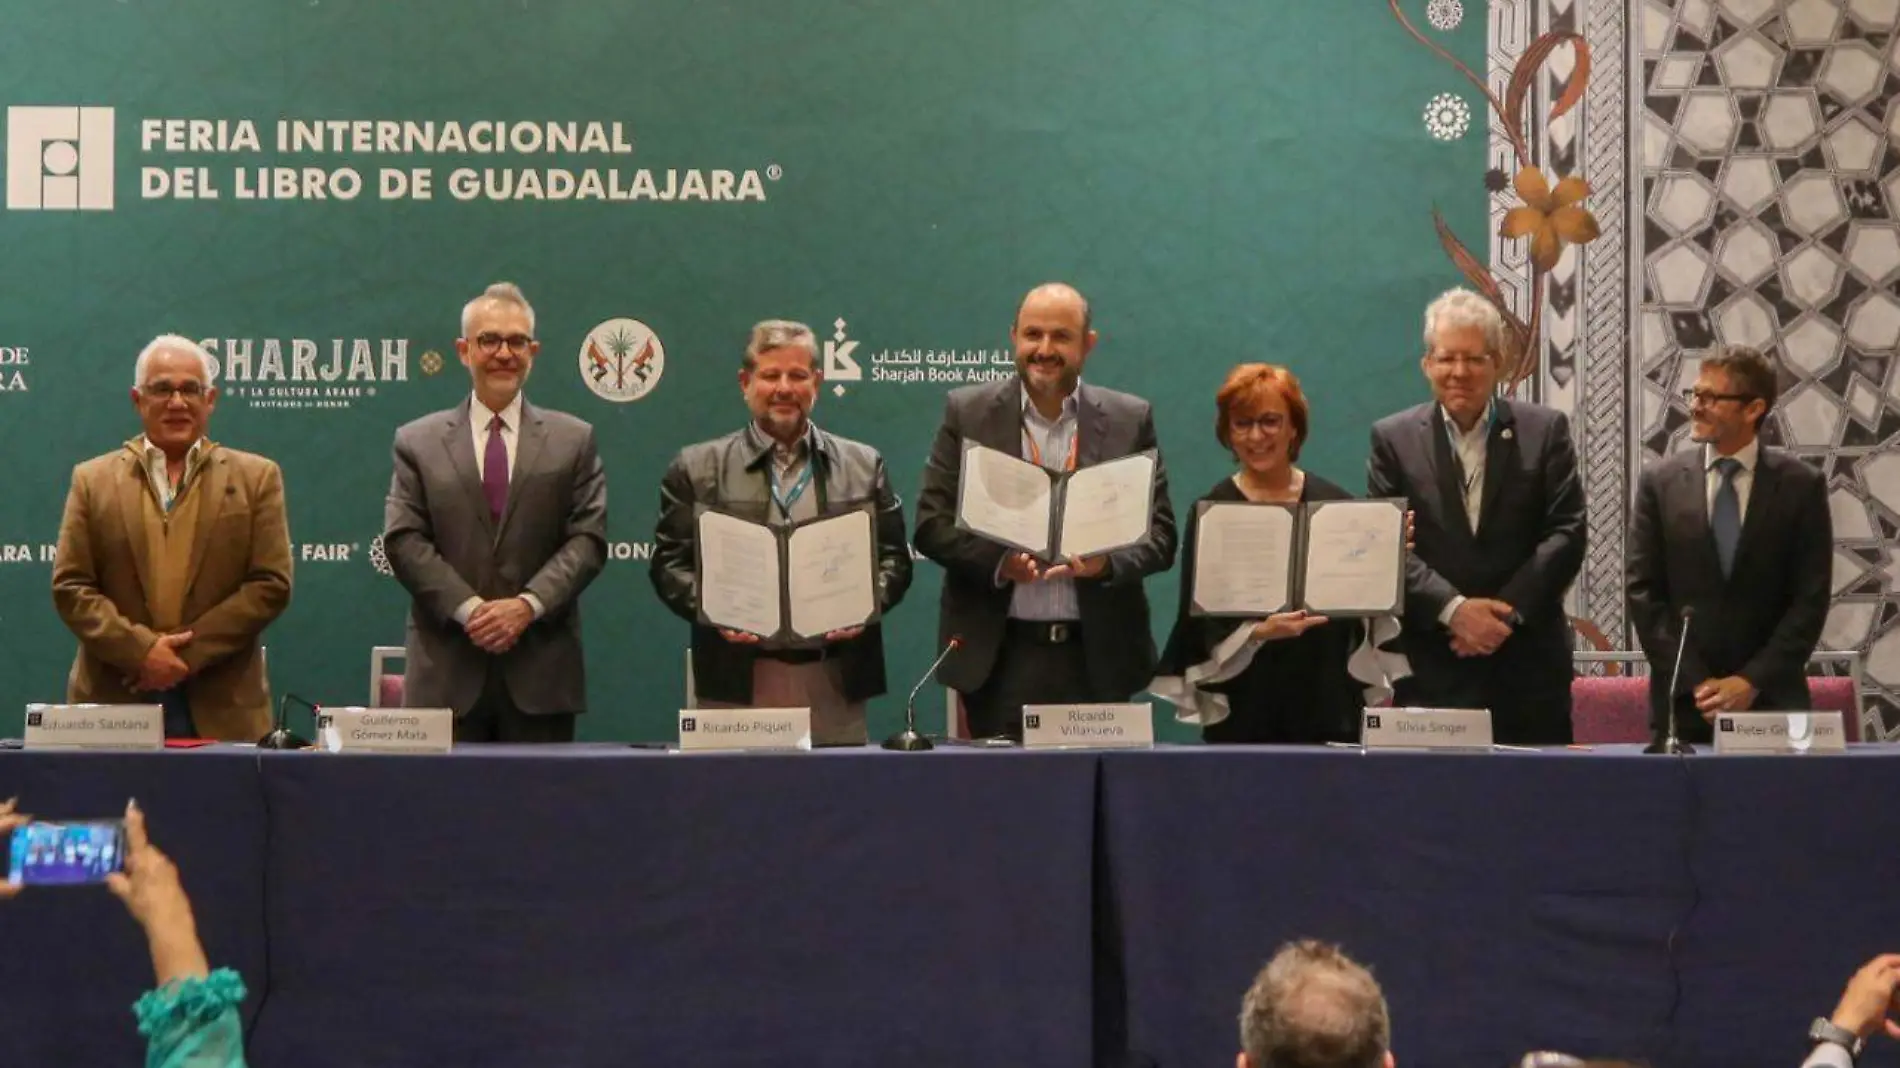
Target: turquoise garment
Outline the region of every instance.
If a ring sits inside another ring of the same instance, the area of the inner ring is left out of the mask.
[[[242,978],[232,969],[220,968],[201,979],[176,980],[142,996],[133,1007],[140,1034],[148,1039],[146,1068],[244,1068],[243,1033],[237,1008],[247,993]]]

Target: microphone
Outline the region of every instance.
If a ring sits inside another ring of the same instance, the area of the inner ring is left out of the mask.
[[[1681,741],[1678,735],[1677,718],[1677,690],[1688,637],[1694,611],[1693,606],[1684,606],[1680,613],[1681,625],[1675,659],[1665,703],[1666,725],[1664,735],[1645,748],[1644,754],[1659,754],[1688,755],[1694,752],[1693,747]]]
[[[256,743],[257,748],[279,750],[310,748],[311,743],[290,731],[286,725],[287,704],[293,700],[309,710],[315,718],[321,712],[320,706],[297,695],[286,692],[280,701],[275,723],[275,728]]]
[[[913,687],[908,696],[906,708],[906,725],[904,730],[886,739],[881,745],[884,749],[896,751],[922,751],[934,749],[933,743],[917,731],[915,720],[915,702],[920,691],[950,654],[962,645],[960,636],[952,636],[928,669]]]

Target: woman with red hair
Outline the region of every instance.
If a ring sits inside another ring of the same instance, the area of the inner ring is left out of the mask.
[[[1197,534],[1197,509],[1189,508],[1186,537],[1182,538],[1181,608],[1149,692],[1177,706],[1177,719],[1202,726],[1205,742],[1307,744],[1357,740],[1362,709],[1389,696],[1389,679],[1407,673],[1399,656],[1378,651],[1398,633],[1397,619],[1334,620],[1300,611],[1281,612],[1254,622],[1190,614]],[[1216,484],[1201,500],[1289,504],[1352,498],[1344,488],[1295,466],[1309,427],[1309,407],[1296,377],[1283,366],[1250,362],[1233,368],[1217,395],[1216,438],[1237,459],[1238,471]]]

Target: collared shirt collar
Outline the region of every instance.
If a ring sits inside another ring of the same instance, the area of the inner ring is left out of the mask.
[[[148,467],[154,463],[154,457],[161,464],[164,460],[164,452],[150,441],[149,437],[142,435],[137,440],[137,447],[140,455]],[[187,451],[185,461],[187,471],[198,461],[208,444],[208,438],[201,436]]]
[[[1750,442],[1730,456],[1740,463],[1743,472],[1752,475],[1757,465],[1760,447],[1760,437],[1751,438]],[[1713,469],[1719,456],[1713,443],[1704,445],[1704,464],[1705,472]]]
[[[1469,432],[1461,430],[1449,411],[1441,403],[1439,406],[1441,417],[1453,440],[1470,440],[1474,438],[1486,437],[1496,418],[1496,399],[1494,396],[1487,404],[1485,411]]]
[[[752,455],[749,466],[770,455],[781,455],[781,445],[762,428],[756,419],[748,422],[745,433],[748,450]],[[794,455],[800,452],[809,453],[817,450],[820,440],[814,423],[807,417],[805,434],[793,445]]]
[[[1019,391],[1021,410],[1026,418],[1033,417],[1046,423],[1050,422],[1059,423],[1076,418],[1079,406],[1079,396],[1081,388],[1081,381],[1078,377],[1075,388],[1063,399],[1059,414],[1055,420],[1044,419],[1034,405],[1025,385],[1019,383]]]
[[[495,415],[500,415],[508,431],[518,433],[521,428],[524,395],[518,391],[503,410],[496,412],[488,408],[477,395],[472,392],[470,405],[471,419],[478,427],[485,430]]]

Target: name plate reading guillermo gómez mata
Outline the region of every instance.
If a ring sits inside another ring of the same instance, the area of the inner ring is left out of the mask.
[[[318,747],[332,752],[445,753],[452,748],[454,713],[450,708],[367,708],[359,706],[325,706],[317,718]]]

